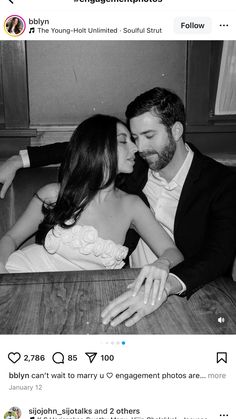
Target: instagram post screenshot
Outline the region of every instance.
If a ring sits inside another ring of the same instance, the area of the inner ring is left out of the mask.
[[[182,0],[61,0],[56,1],[2,0],[0,11],[0,340],[0,419],[235,419],[236,357],[236,44],[235,4],[200,0],[192,3]]]

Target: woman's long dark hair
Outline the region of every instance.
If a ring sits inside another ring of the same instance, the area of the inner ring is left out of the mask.
[[[117,174],[117,123],[121,121],[114,117],[105,115],[95,115],[82,122],[75,130],[68,145],[67,152],[64,161],[61,165],[59,173],[60,191],[56,203],[52,205],[43,204],[44,221],[40,224],[36,238],[36,242],[43,244],[48,231],[56,225],[66,228],[70,227],[74,225],[86,207],[96,195],[98,191],[107,187],[113,183]],[[66,223],[68,220],[72,220],[70,224]]]

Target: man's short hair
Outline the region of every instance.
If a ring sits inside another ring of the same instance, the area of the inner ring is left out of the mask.
[[[164,88],[156,87],[137,96],[127,107],[126,112],[126,118],[129,120],[134,117],[141,115],[146,112],[152,112],[156,114],[161,120],[163,125],[166,127],[169,133],[174,123],[178,121],[182,123],[184,130],[185,128],[185,110],[184,105],[181,99],[173,92]]]

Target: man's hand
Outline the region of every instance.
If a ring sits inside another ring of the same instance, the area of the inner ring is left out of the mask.
[[[21,157],[16,155],[17,156],[13,156],[10,158],[0,166],[0,181],[3,185],[0,192],[0,198],[4,198],[7,191],[13,180],[18,169],[23,167],[23,165]]]
[[[167,294],[164,290],[161,300],[158,300],[153,306],[149,301],[145,305],[144,300],[145,287],[143,285],[137,295],[133,296],[133,291],[129,290],[111,302],[107,307],[102,313],[102,321],[104,325],[111,324],[112,328],[125,321],[125,325],[128,327],[132,326],[145,316],[151,313],[157,309],[167,300]]]
[[[133,290],[132,288],[111,302],[103,311],[101,315],[103,324],[106,325],[110,324],[113,328],[123,322],[128,328],[138,322],[142,318],[158,309],[167,299],[171,295],[176,294],[181,291],[182,288],[179,282],[175,277],[170,274],[168,277],[164,291],[163,291],[161,299],[156,301],[154,305],[151,304],[152,300],[152,295],[146,304],[144,303],[145,287],[144,285],[141,287],[137,295],[133,297]]]

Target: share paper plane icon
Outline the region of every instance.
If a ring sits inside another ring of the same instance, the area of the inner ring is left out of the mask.
[[[87,352],[85,353],[88,357],[91,364],[94,360],[97,354],[96,352]]]

